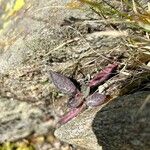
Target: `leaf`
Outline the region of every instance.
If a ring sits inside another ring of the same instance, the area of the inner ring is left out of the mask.
[[[71,97],[68,102],[67,105],[69,108],[77,108],[78,107],[83,103],[84,99],[84,95],[82,93],[78,92],[75,96]]]
[[[61,119],[59,121],[60,124],[65,124],[66,123],[75,117],[83,110],[86,108],[86,104],[85,106],[82,102],[82,106],[81,104],[80,107],[71,109],[68,113],[61,117]]]
[[[106,95],[101,94],[97,92],[94,93],[88,97],[87,97],[86,101],[86,105],[89,106],[93,107],[100,106],[103,102],[104,104],[105,98],[106,100]]]
[[[78,91],[78,90],[71,80],[65,76],[61,74],[56,72],[50,71],[50,75],[53,82],[56,87],[62,92],[66,94],[71,95],[71,96],[76,94]]]
[[[115,64],[110,64],[107,66],[101,71],[97,74],[95,76],[92,80],[89,81],[89,87],[93,87],[97,86],[101,84],[105,81],[109,79],[111,76],[113,71],[117,69],[118,65],[119,64],[113,63]]]

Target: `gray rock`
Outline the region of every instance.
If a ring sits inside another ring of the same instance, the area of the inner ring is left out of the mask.
[[[28,136],[34,133],[34,135],[39,135],[48,133],[49,129],[53,128],[51,122],[48,117],[54,116],[55,120],[54,125],[57,120],[57,113],[53,114],[54,110],[52,97],[53,89],[49,82],[46,65],[49,59],[53,61],[56,60],[60,61],[63,57],[61,56],[57,57],[59,53],[64,50],[59,49],[51,57],[48,53],[61,44],[68,38],[64,39],[63,30],[60,26],[64,19],[71,16],[75,16],[76,17],[80,15],[81,18],[86,18],[87,13],[80,14],[80,10],[70,10],[65,8],[66,1],[58,0],[50,0],[37,1],[35,0],[31,1],[27,0],[25,6],[16,17],[12,18],[11,22],[8,27],[3,30],[0,35],[1,40],[4,44],[0,46],[0,107],[1,111],[0,118],[0,143],[7,141],[14,141]],[[64,53],[65,62],[67,57],[65,51]],[[31,7],[27,8],[29,4]],[[59,111],[56,112],[59,114]]]
[[[52,124],[50,122],[52,121],[43,121],[46,116],[47,116],[43,110],[37,107],[25,102],[21,102],[17,100],[13,99],[9,99],[0,97],[0,111],[1,109],[0,118],[0,143],[2,143],[6,141],[14,141],[28,136],[33,134],[34,133],[35,135],[39,135],[47,133],[50,128],[52,128]]]
[[[80,11],[76,10],[72,11],[68,9],[66,9],[65,4],[66,6],[66,1],[59,0],[55,0],[47,1],[49,0],[38,1],[32,0],[34,1],[30,1],[26,0],[26,4],[24,7],[15,19],[10,20],[11,22],[7,28],[0,34],[1,39],[5,46],[0,46],[0,73],[5,73],[9,71],[10,69],[14,69],[25,64],[27,60],[36,58],[43,52],[40,52],[41,50],[45,52],[46,54],[46,52],[51,50],[58,45],[64,41],[59,41],[61,36],[59,32],[60,30],[60,25],[63,21],[66,18],[70,16],[74,16],[76,17],[80,15],[81,18],[86,18],[86,13],[81,13]],[[27,10],[28,5],[32,6],[28,9]]]
[[[150,122],[149,117],[150,113],[149,109],[150,96],[150,92],[149,91],[145,92],[138,92],[134,94],[123,96],[113,100],[106,105],[101,106],[97,108],[89,109],[84,112],[72,120],[65,124],[55,131],[55,135],[60,139],[71,144],[78,145],[82,147],[87,148],[93,150],[98,150],[103,148],[105,150],[127,150],[125,149],[131,150],[135,149],[138,150],[142,149],[147,150],[149,149],[150,127]],[[145,103],[144,107],[141,106]]]
[[[26,5],[13,17],[9,17],[10,25],[1,32],[0,37],[0,96],[1,94],[0,103],[0,108],[2,112],[0,116],[0,142],[11,141],[26,137],[33,133],[37,134],[46,134],[51,126],[46,120],[55,108],[51,107],[49,109],[49,105],[53,106],[53,91],[54,87],[49,83],[48,73],[49,69],[54,70],[61,71],[69,76],[72,76],[79,64],[79,70],[82,70],[83,75],[91,74],[97,70],[108,64],[109,61],[106,60],[102,63],[103,54],[116,47],[122,51],[126,50],[124,46],[121,45],[122,39],[121,37],[114,38],[106,36],[97,36],[93,37],[95,31],[103,31],[112,29],[105,23],[97,23],[89,19],[93,18],[95,19],[99,17],[90,12],[77,10],[66,9],[65,4],[67,0],[44,0],[40,1],[34,0],[26,0]],[[73,17],[76,18],[75,21],[71,20],[71,24],[65,26],[65,20]],[[75,77],[77,79],[81,78],[81,73],[77,73]],[[117,46],[119,42],[119,48]],[[64,103],[65,100],[60,103]]]

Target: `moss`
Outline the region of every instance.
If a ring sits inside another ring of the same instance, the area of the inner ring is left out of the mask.
[[[0,146],[0,150],[35,150],[35,148],[31,145],[27,143],[23,142],[19,143],[13,143],[7,142],[5,143]]]

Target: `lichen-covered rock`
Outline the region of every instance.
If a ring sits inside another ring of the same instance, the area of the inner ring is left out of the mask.
[[[32,1],[26,0],[24,5],[17,11],[12,13],[7,19],[1,27],[0,34],[0,94],[0,107],[1,111],[0,120],[0,143],[7,141],[12,141],[26,137],[34,133],[37,135],[48,133],[48,130],[56,123],[59,112],[60,109],[54,108],[54,95],[53,88],[49,81],[49,76],[48,72],[50,66],[52,70],[60,63],[59,66],[62,67],[61,64],[62,58],[66,64],[68,63],[66,59],[68,55],[65,51],[63,55],[62,49],[54,50],[62,44],[67,40],[69,40],[68,35],[66,29],[66,35],[64,35],[63,31],[65,27],[61,27],[61,24],[65,18],[72,16],[76,16],[76,17],[80,14],[80,10],[70,10],[65,8],[66,1],[58,0],[48,0],[38,1],[34,0]],[[80,17],[86,18],[87,13],[82,13]],[[16,2],[11,0],[12,9],[14,5],[12,4]],[[51,117],[54,117],[54,123],[52,123]],[[4,1],[8,4],[10,1]],[[53,113],[56,109],[57,113]],[[62,52],[62,55],[57,56]],[[70,56],[69,62],[72,58]],[[63,104],[64,100],[60,102]],[[55,52],[54,55],[51,51]],[[73,54],[69,54],[71,56]],[[54,65],[52,64],[54,61]],[[7,16],[8,14],[4,15]]]
[[[35,135],[39,135],[47,133],[50,128],[52,128],[51,119],[47,120],[44,118],[48,117],[48,115],[44,112],[44,108],[43,110],[26,102],[22,102],[14,99],[9,99],[0,97],[0,111],[1,109],[0,118],[0,143],[7,141],[14,141],[28,136],[33,134],[34,133]],[[49,110],[49,117],[52,115]]]
[[[23,7],[13,16],[9,18],[11,22],[7,27],[3,29],[0,35],[3,45],[0,44],[0,74],[0,93],[4,96],[9,94],[9,97],[17,96],[18,100],[30,101],[35,102],[39,101],[44,104],[46,101],[52,104],[52,91],[53,87],[49,84],[49,69],[53,70],[62,71],[69,76],[76,75],[76,79],[82,78],[82,77],[95,71],[98,67],[99,70],[104,63],[100,61],[102,60],[97,58],[102,56],[101,53],[105,53],[106,50],[116,47],[121,41],[121,38],[114,38],[102,36],[98,34],[97,36],[93,38],[92,33],[98,31],[102,31],[106,27],[106,23],[98,23],[89,19],[99,17],[88,11],[73,10],[65,8],[66,1],[56,0],[49,1],[47,0],[37,2],[36,0],[30,1],[27,0]],[[77,68],[77,70],[82,70],[82,73],[75,73]],[[69,20],[71,24],[66,25],[67,20]],[[108,63],[108,60],[104,61]]]
[[[36,59],[42,55],[46,54],[47,52],[51,50],[58,45],[58,44],[63,42],[64,41],[60,41],[61,36],[62,35],[57,33],[60,31],[60,25],[64,19],[64,18],[68,17],[72,15],[78,16],[80,11],[71,11],[65,8],[66,1],[56,0],[52,0],[49,2],[48,0],[38,1],[34,0],[32,1],[26,0],[24,5],[23,6],[19,11],[12,13],[12,15],[8,18],[6,23],[8,27],[4,27],[1,29],[0,36],[1,37],[0,44],[0,53],[1,51],[0,60],[0,73],[4,73],[19,66],[23,66],[25,62],[30,59],[32,60]],[[82,13],[83,18],[86,15]]]
[[[99,70],[109,62],[114,49],[116,54],[122,54],[127,51],[125,44],[125,40],[121,37],[104,36],[98,33],[101,31],[112,30],[111,26],[104,22],[98,22],[99,16],[89,11],[67,9],[65,5],[67,0],[44,0],[40,1],[34,0],[26,0],[20,9],[12,13],[9,17],[5,19],[5,25],[2,25],[0,33],[0,107],[3,111],[0,117],[0,142],[6,141],[11,141],[25,137],[32,133],[41,134],[48,132],[48,128],[52,126],[46,121],[54,110],[54,106],[58,107],[60,111],[62,105],[66,100],[65,98],[58,106],[53,104],[56,96],[60,96],[57,93],[53,92],[54,88],[49,81],[49,70],[60,71],[69,76],[75,76],[76,79],[80,79]],[[126,62],[128,55],[126,55],[121,63]],[[110,49],[110,54],[107,58],[106,56]],[[6,3],[11,0],[2,1]],[[11,2],[16,2],[15,0]],[[46,117],[42,119],[45,115]]]

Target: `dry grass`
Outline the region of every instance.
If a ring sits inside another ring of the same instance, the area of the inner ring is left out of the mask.
[[[129,60],[134,60],[140,62],[137,64],[141,63],[141,67],[143,66],[143,62],[145,64],[147,60],[147,64],[149,60],[149,59],[144,60],[144,58],[142,58],[142,60],[140,55],[142,55],[142,57],[150,57],[150,45],[149,47],[150,39],[150,3],[147,3],[148,8],[144,8],[136,1],[132,0],[132,2],[126,1],[128,0],[123,0],[119,2],[118,1],[114,1],[113,6],[110,1],[102,0],[71,0],[67,5],[67,7],[77,9],[85,9],[84,5],[85,6],[87,6],[100,16],[100,19],[95,21],[104,22],[105,22],[112,27],[112,31],[106,31],[94,33],[93,37],[94,36],[98,35],[117,36],[122,36],[128,49],[130,50],[129,54],[130,56]],[[127,25],[125,30],[121,30],[118,28],[114,28],[115,25],[115,27],[119,24],[123,24]],[[128,33],[128,29],[132,30],[132,34]]]
[[[115,36],[122,37],[125,42],[125,45],[128,50],[127,52],[129,56],[129,58],[125,61],[124,61],[122,65],[124,66],[120,71],[120,73],[131,74],[133,75],[131,83],[135,81],[134,80],[139,72],[134,73],[134,69],[140,69],[140,71],[147,71],[147,74],[150,70],[150,66],[147,64],[150,64],[150,10],[150,3],[147,3],[147,8],[144,8],[141,4],[136,1],[133,0],[129,2],[128,0],[116,1],[113,2],[117,4],[113,6],[110,0],[110,2],[105,0],[71,0],[67,5],[67,7],[75,9],[85,9],[84,5],[85,6],[88,6],[90,10],[91,9],[98,15],[100,16],[100,19],[95,21],[100,22],[104,22],[108,24],[112,29],[111,31],[107,31],[97,32],[92,35],[94,36],[101,35],[114,37]],[[125,24],[126,28],[125,30],[121,30],[118,28],[114,28],[114,26],[123,25],[121,24]],[[143,111],[142,110],[149,100],[150,98],[149,96],[143,103],[143,104],[139,110],[139,111]],[[127,69],[127,65],[128,67],[130,63],[133,69],[132,71]],[[105,57],[101,54],[98,55],[104,59],[108,59]],[[129,34],[128,29],[132,30],[132,34]],[[91,48],[92,52],[97,54],[98,53],[93,50],[93,48]],[[86,64],[89,66],[90,62]],[[111,53],[111,49],[110,51],[107,53]],[[82,33],[81,36],[83,38]],[[140,80],[141,76],[139,79]]]

